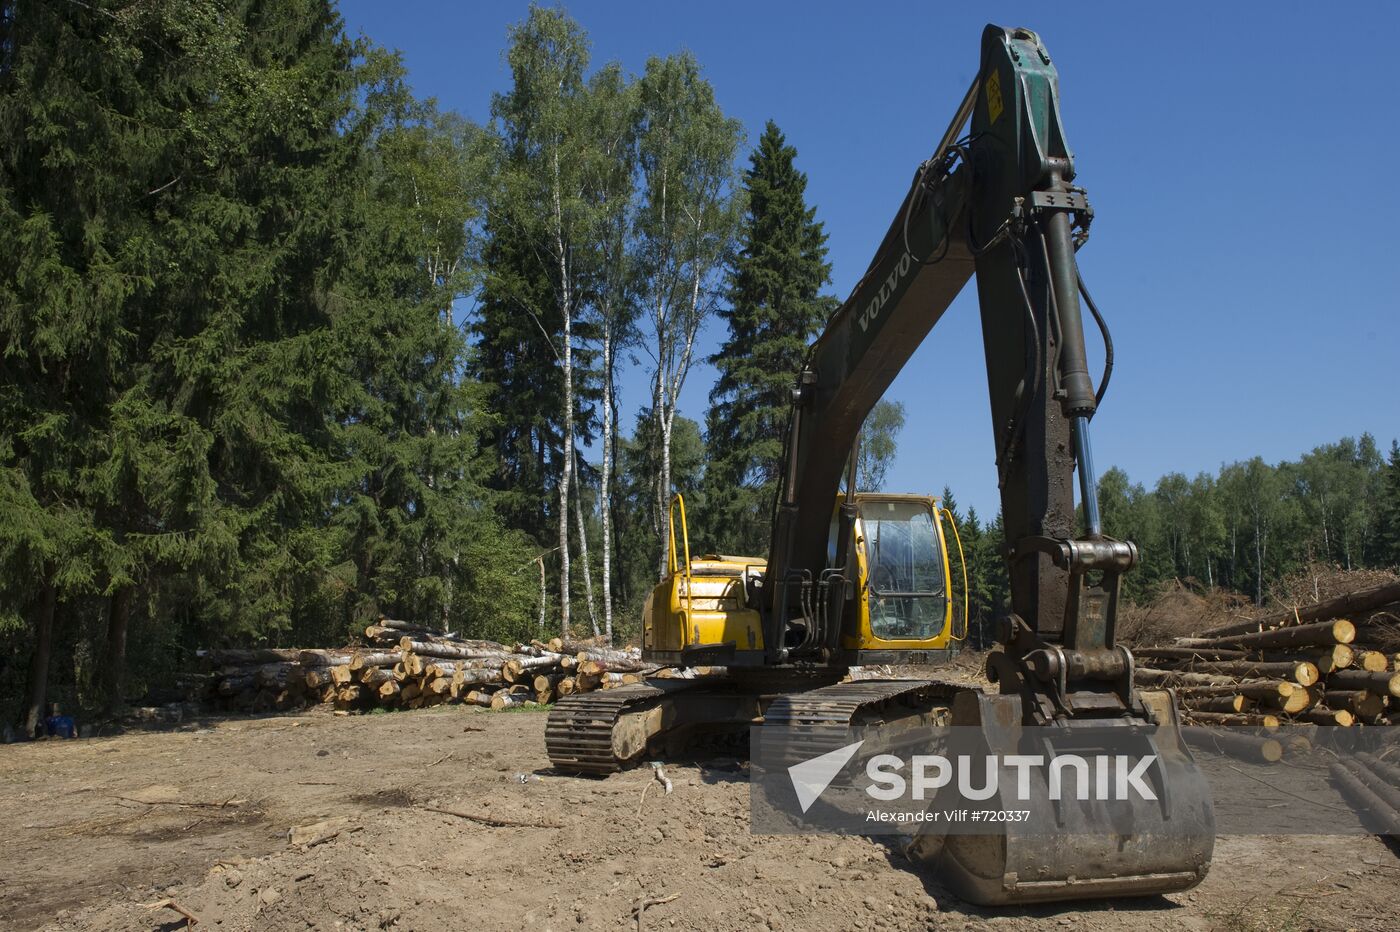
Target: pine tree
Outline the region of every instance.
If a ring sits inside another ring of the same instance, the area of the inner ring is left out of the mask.
[[[1400,442],[1393,440],[1386,465],[1382,469],[1376,514],[1376,528],[1373,537],[1373,545],[1377,560],[1381,565],[1400,566]]]
[[[739,250],[729,269],[727,303],[719,312],[729,328],[726,342],[709,360],[719,371],[706,421],[710,458],[706,477],[708,526],[717,545],[728,552],[758,553],[767,546],[770,512],[780,470],[781,449],[790,406],[790,393],[810,342],[833,308],[833,302],[818,295],[831,273],[826,258],[826,234],[805,200],[806,176],[794,167],[796,152],[773,122],[768,121],[743,179],[748,200]]]

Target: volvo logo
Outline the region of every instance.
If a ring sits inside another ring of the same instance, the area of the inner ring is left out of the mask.
[[[912,266],[913,258],[907,250],[901,257],[898,263],[881,286],[878,293],[869,303],[858,319],[862,332],[867,331],[869,325],[876,320],[895,291],[897,287]]]

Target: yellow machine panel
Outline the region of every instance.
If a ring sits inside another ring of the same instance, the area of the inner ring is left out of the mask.
[[[745,572],[763,571],[764,561],[739,557],[705,557],[688,563],[688,572],[672,572],[653,589],[644,611],[643,649],[657,651],[677,651],[702,645],[733,643],[738,650],[761,650],[763,646],[761,620],[758,610],[747,606],[744,580]]]
[[[843,623],[842,647],[848,650],[938,650],[956,640],[949,557],[943,525],[946,517],[956,536],[956,527],[935,499],[924,496],[866,493],[857,495],[856,548],[858,596]],[[669,573],[651,592],[644,607],[643,648],[657,660],[683,651],[731,644],[738,653],[764,650],[762,615],[757,606],[749,605],[747,582],[765,572],[765,561],[751,557],[711,555],[690,559],[684,501],[678,495],[671,505]],[[833,520],[831,551],[833,562],[838,522]],[[966,568],[964,563],[962,591],[966,597]]]

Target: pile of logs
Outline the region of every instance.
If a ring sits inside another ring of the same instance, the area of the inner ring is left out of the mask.
[[[530,704],[546,704],[569,694],[637,682],[659,669],[642,663],[638,648],[614,649],[592,641],[568,642],[560,640],[507,645],[493,641],[463,638],[410,622],[382,618],[365,630],[365,644],[334,650],[288,650],[266,649],[207,651],[202,656],[215,671],[203,681],[204,698],[226,709],[257,712],[288,709],[308,704],[331,703],[339,710],[366,710],[378,707],[417,708],[451,702],[463,702],[498,710]]]
[[[1400,838],[1400,766],[1375,754],[1364,752],[1332,761],[1329,765],[1330,777],[1335,785],[1367,819],[1376,833]]]
[[[1185,724],[1247,726],[1272,730],[1287,725],[1350,727],[1367,724],[1400,725],[1400,582],[1358,591],[1310,606],[1207,630],[1197,637],[1179,638],[1169,645],[1135,648],[1137,684],[1148,687],[1170,687],[1175,691]],[[1248,756],[1276,760],[1289,748],[1304,750],[1310,745],[1304,729],[1290,729],[1274,737],[1250,738],[1238,734],[1222,738],[1223,742],[1245,742],[1238,748]]]

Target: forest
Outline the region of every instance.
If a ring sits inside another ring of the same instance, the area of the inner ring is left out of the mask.
[[[109,711],[166,686],[201,647],[340,645],[381,615],[422,620],[475,638],[525,639],[543,632],[637,639],[642,601],[662,570],[666,505],[674,490],[686,494],[694,550],[764,554],[792,383],[810,341],[836,307],[824,231],[794,150],[771,120],[754,142],[724,109],[692,54],[656,54],[638,74],[592,60],[586,31],[561,8],[532,6],[502,39],[510,81],[479,125],[414,94],[400,56],[347,33],[332,0],[154,0],[144,3],[0,0],[0,716],[9,722],[37,696]],[[1251,458],[1193,478],[1169,471],[1148,488],[1113,468],[1099,479],[1104,526],[1143,550],[1127,594],[1140,601],[1169,579],[1266,600],[1271,582],[1309,561],[1352,567],[1400,564],[1400,446],[1366,436],[1341,439],[1275,465]],[[961,511],[947,489],[969,557],[972,628],[985,631],[1005,603],[998,517]],[[903,409],[883,401],[867,421],[859,483],[878,489],[896,452]],[[703,419],[685,417],[678,400],[702,351],[697,337],[711,320],[724,331]],[[638,369],[650,394],[636,411],[621,407],[619,379]]]

